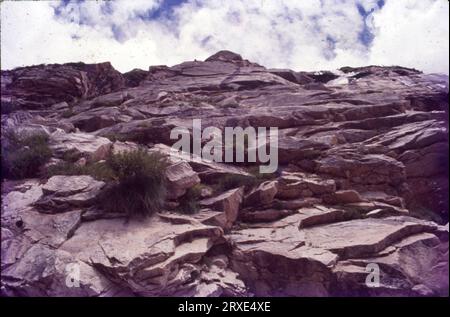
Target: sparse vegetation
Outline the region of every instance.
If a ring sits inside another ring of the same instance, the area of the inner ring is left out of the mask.
[[[112,133],[107,133],[103,135],[102,136],[109,139],[111,142],[120,141],[126,141],[126,138],[119,134],[110,132]]]
[[[85,165],[79,165],[72,162],[64,162],[66,161],[49,166],[47,169],[47,176],[50,177],[56,175],[89,175],[93,177],[98,180],[106,181],[110,181],[114,179],[115,175],[111,168],[104,162],[88,163]]]
[[[61,116],[64,118],[68,118],[74,115],[74,112],[72,108],[70,108],[62,112]]]
[[[247,190],[254,186],[258,184],[259,182],[257,178],[253,176],[249,176],[237,174],[228,174],[223,177],[222,176],[217,184],[216,183],[215,189],[218,191],[224,191],[239,187],[244,186],[246,190]]]
[[[65,161],[49,166],[47,170],[47,176],[50,177],[56,175],[89,175],[98,180],[106,181],[108,183],[106,188],[100,196],[99,202],[104,209],[111,212],[126,213],[129,217],[136,216],[144,216],[151,215],[162,207],[166,196],[165,172],[166,164],[159,153],[148,154],[144,149],[138,150],[112,155],[104,162],[87,163],[86,165],[80,165],[73,162]],[[191,196],[196,194],[190,192],[187,197],[186,205]],[[188,208],[194,208],[193,205]]]
[[[23,133],[19,134],[11,131],[8,131],[4,136],[2,140],[2,152],[1,156],[2,170],[3,177],[15,179],[20,179],[30,177],[35,177],[39,174],[40,168],[51,158],[51,151],[48,145],[48,136],[42,133]]]
[[[248,171],[251,175],[249,176],[237,174],[228,174],[220,178],[218,182],[215,186],[215,190],[220,192],[243,186],[244,186],[245,190],[247,191],[265,181],[275,179],[277,174],[259,173],[259,166],[255,166],[248,169]]]
[[[63,159],[64,161],[75,162],[79,159],[81,158],[81,153],[74,149],[73,149],[66,151],[63,155]]]
[[[449,221],[447,217],[447,219],[443,219],[443,217],[437,212],[428,207],[425,206],[419,203],[418,203],[413,202],[409,207],[409,212],[410,216],[431,221],[433,221],[440,224],[444,224]]]
[[[201,192],[203,187],[200,183],[188,189],[187,191],[179,200],[180,206],[179,204],[178,210],[179,212],[187,214],[192,214],[200,210],[199,201],[201,198]]]
[[[108,166],[112,171],[114,175],[114,180],[103,193],[100,199],[103,209],[113,212],[125,212],[129,217],[134,216],[147,216],[152,214],[163,206],[166,194],[166,188],[164,170],[165,172],[166,164],[159,154],[155,153],[149,154],[143,150],[137,150],[135,151],[122,153],[110,156],[106,162]]]

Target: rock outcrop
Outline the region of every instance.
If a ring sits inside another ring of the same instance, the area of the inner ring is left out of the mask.
[[[98,199],[107,187],[105,182],[88,175],[61,175],[21,180],[2,179],[1,240],[1,295],[9,296],[448,296],[448,76],[424,74],[409,68],[372,66],[320,72],[300,72],[283,69],[268,69],[229,51],[221,51],[202,61],[189,61],[171,67],[157,66],[121,74],[108,63],[96,64],[78,63],[30,66],[1,72],[2,149],[8,132],[37,132],[47,135],[53,162],[76,162],[81,165],[101,163],[111,155],[140,149],[159,154],[168,162],[164,176],[167,188],[166,208],[145,219],[127,219],[124,214],[103,211]],[[255,172],[258,163],[222,163],[172,152],[170,133],[173,127],[187,128],[193,135],[192,119],[202,119],[202,127],[278,127],[278,170],[269,176]],[[181,214],[176,208],[192,189],[198,189],[195,214]],[[367,282],[369,273],[378,274],[374,285]]]

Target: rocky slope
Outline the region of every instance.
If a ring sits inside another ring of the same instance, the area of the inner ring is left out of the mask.
[[[268,69],[227,51],[221,51],[204,61],[192,61],[173,66],[151,66],[148,71],[134,70],[121,75],[108,63],[88,65],[80,63],[30,66],[1,73],[2,142],[6,131],[38,131],[49,135],[53,163],[65,159],[68,153],[78,153],[85,162],[101,161],[113,153],[131,150],[139,144],[167,156],[174,141],[169,139],[171,128],[178,126],[192,128],[192,119],[201,117],[203,126],[279,127],[279,169],[273,178],[246,190],[240,186],[219,193],[210,186],[228,175],[249,175],[252,166],[224,164],[191,159],[170,163],[166,173],[171,196],[166,209],[145,220],[125,220],[122,216],[101,211],[95,201],[106,184],[86,175],[2,181],[1,248],[1,294],[8,296],[337,296],[409,296],[448,295],[448,76],[424,74],[408,68],[371,66],[359,68],[346,67],[334,72],[305,73],[282,69]],[[205,185],[200,211],[192,215],[177,214],[172,208],[187,189],[199,183]],[[380,284],[376,287],[366,286],[367,264],[376,263],[380,269]],[[66,283],[71,264],[79,270],[79,288]]]

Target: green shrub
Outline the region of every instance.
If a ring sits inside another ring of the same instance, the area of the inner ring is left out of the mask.
[[[30,177],[35,177],[39,174],[40,169],[51,157],[52,153],[48,145],[48,136],[42,133],[25,133],[19,134],[10,131],[4,134],[4,139],[2,139],[2,154],[1,158],[2,166],[2,173],[3,177],[15,179],[20,179]]]
[[[178,210],[182,213],[188,214],[192,214],[200,210],[199,202],[201,199],[201,193],[203,186],[200,184],[198,184],[194,186],[190,188],[189,188],[183,196],[179,198],[179,204]]]
[[[165,173],[166,164],[159,153],[148,154],[145,150],[137,150],[130,152],[126,152],[110,156],[106,162],[108,166],[112,171],[114,175],[114,180],[103,193],[100,200],[104,209],[113,212],[126,213],[129,217],[134,216],[148,216],[161,209],[164,203],[166,194]]]

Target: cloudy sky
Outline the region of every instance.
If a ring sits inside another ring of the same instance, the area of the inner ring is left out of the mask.
[[[91,63],[110,61],[114,67],[123,72],[136,68],[147,69],[149,65],[172,65],[189,60],[202,60],[219,50],[224,49],[235,51],[244,57],[267,67],[290,68],[296,70],[309,70],[334,69],[344,66],[358,66],[371,64],[408,66],[428,72],[449,73],[449,2],[444,0],[240,0],[128,0],[124,1],[5,1],[1,3],[1,69],[9,69],[19,66],[47,63],[59,63],[80,61]]]

